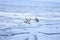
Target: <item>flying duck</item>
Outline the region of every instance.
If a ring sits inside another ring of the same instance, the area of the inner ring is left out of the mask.
[[[39,22],[39,19],[37,18],[34,19],[36,20],[34,21]]]
[[[30,24],[31,19],[26,19],[24,22],[28,24]]]

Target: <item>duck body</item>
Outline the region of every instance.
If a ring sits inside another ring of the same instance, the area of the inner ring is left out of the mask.
[[[39,22],[39,19],[37,18],[34,19],[36,20],[34,21]]]

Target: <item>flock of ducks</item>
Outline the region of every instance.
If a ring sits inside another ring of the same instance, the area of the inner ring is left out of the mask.
[[[30,19],[26,19],[24,22],[28,24],[30,24],[31,18]],[[37,18],[33,19],[37,22],[39,22],[39,19]]]

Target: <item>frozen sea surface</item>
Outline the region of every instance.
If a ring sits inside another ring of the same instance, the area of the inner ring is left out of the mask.
[[[60,7],[59,9],[60,6],[59,5],[60,3],[52,3],[48,2],[50,3],[46,2],[44,2],[42,3],[41,1],[41,5],[40,2],[32,2],[28,3],[30,2],[25,2],[26,3],[25,4],[13,5],[12,6],[13,1],[10,6],[9,4],[8,6],[8,2],[4,4],[0,4],[0,40],[60,40]],[[23,22],[27,19],[26,18],[28,19],[31,18],[31,20],[30,24],[25,23]],[[35,19],[36,16],[39,20],[39,22],[37,22],[33,19]],[[20,3],[25,3],[23,2]],[[36,5],[39,4],[40,4],[40,5]]]

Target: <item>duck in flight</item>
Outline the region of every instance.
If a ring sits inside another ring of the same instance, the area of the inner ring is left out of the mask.
[[[30,19],[26,19],[24,22],[28,24],[30,24],[31,18]],[[33,19],[37,22],[39,22],[39,19],[37,18]]]
[[[30,19],[26,19],[26,21],[24,21],[25,23],[30,24],[31,18]]]
[[[39,22],[39,19],[37,18],[34,19],[36,20],[34,21]]]

